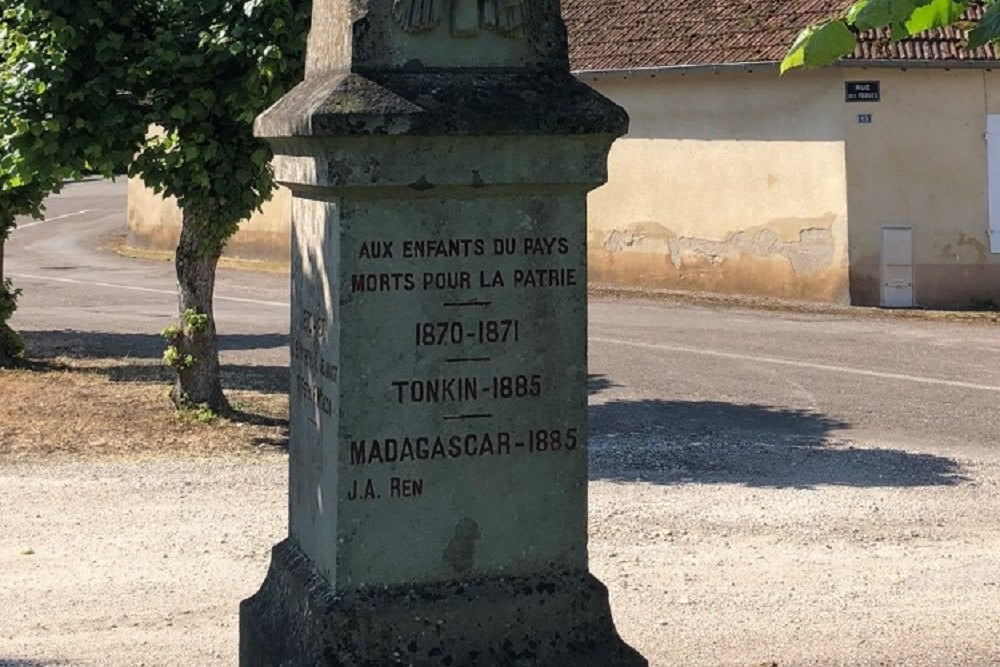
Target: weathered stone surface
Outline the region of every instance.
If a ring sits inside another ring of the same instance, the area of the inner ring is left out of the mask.
[[[478,16],[459,15],[465,11],[476,12],[476,4],[488,5],[498,0],[329,0],[314,0],[306,79],[334,72],[388,70],[408,68],[527,68],[569,71],[565,26],[560,19],[558,0],[522,0],[515,3],[522,14],[518,21],[519,27],[511,32],[497,29],[483,12]],[[434,5],[439,14],[439,23],[415,30],[400,24],[399,13],[415,9],[414,5]]]
[[[257,133],[273,143],[277,179],[293,191],[289,540],[276,548],[267,582],[241,610],[241,662],[244,667],[383,665],[638,666],[646,662],[617,638],[604,589],[587,571],[586,194],[606,179],[606,151],[628,123],[623,111],[569,76],[558,3],[547,0],[317,0],[306,81],[258,119]]]
[[[590,137],[573,151],[552,151],[546,139],[533,147],[516,140],[517,151],[483,138],[369,139],[357,145],[372,148],[367,157],[332,141],[304,163],[323,166],[320,174],[279,161],[278,172],[294,181],[291,445],[291,535],[337,592],[365,586],[426,583],[472,577],[531,574],[586,569],[586,309],[584,211],[586,192],[603,177],[603,151],[608,143]]]
[[[270,570],[260,591],[241,605],[240,643],[241,667],[384,667],[392,665],[422,666],[539,667],[642,667],[647,662],[619,639],[610,618],[605,587],[584,570],[543,576],[474,579],[413,587],[379,587],[337,595],[293,542],[287,540],[274,547]]]
[[[456,71],[434,70],[416,72],[392,71],[335,74],[306,80],[257,120],[257,135],[273,138],[298,136],[363,135],[449,135],[456,134],[480,136],[531,135],[582,135],[605,134],[616,137],[626,132],[628,120],[624,111],[566,72],[554,70],[510,69],[493,70],[479,68]]]

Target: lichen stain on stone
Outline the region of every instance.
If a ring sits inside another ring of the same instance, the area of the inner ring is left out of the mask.
[[[471,569],[473,564],[478,541],[481,537],[481,530],[479,524],[470,518],[466,517],[459,521],[454,533],[443,554],[443,561],[458,573],[464,573]]]

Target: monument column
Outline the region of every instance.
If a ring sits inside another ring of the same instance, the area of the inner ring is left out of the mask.
[[[604,586],[587,571],[586,194],[606,180],[606,151],[627,128],[626,113],[569,75],[564,29],[556,0],[315,0],[306,80],[258,119],[256,130],[274,146],[277,179],[293,191],[290,473],[290,536],[274,547],[269,573],[259,592],[241,605],[240,660],[242,667],[433,665],[632,667],[647,663],[616,635]]]

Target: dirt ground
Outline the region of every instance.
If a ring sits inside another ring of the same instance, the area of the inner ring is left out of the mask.
[[[994,461],[956,460],[945,470],[932,452],[871,457],[865,447],[831,440],[824,449],[787,442],[715,441],[709,451],[689,435],[666,432],[606,434],[591,440],[591,568],[609,587],[620,633],[656,666],[867,665],[1000,665],[1000,521],[997,517],[999,471]],[[133,368],[120,362],[51,360],[33,371],[0,372],[0,666],[14,667],[50,665],[137,666],[236,665],[238,602],[255,591],[264,577],[271,546],[286,532],[286,459],[280,445],[283,434],[282,409],[272,396],[250,391],[241,396],[247,419],[206,424],[163,411],[163,380],[154,368]],[[742,470],[747,450],[770,447],[769,467]],[[41,418],[25,419],[32,401],[42,401]],[[777,468],[805,471],[792,477],[774,474]],[[842,485],[827,482],[848,476],[855,482]],[[878,483],[890,471],[893,485]]]

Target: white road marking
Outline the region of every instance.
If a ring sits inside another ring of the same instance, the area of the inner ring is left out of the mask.
[[[725,352],[714,350],[642,342],[591,336],[590,341],[649,349],[691,354],[720,358],[755,362],[824,371],[857,375],[882,379],[899,380],[925,384],[986,391],[1000,392],[1000,386],[987,385],[928,377],[877,371],[769,357]]]
[[[176,291],[149,288],[101,282],[42,276],[25,274],[7,273],[8,276],[26,280],[34,280],[94,286],[132,291],[162,294],[176,296]],[[290,305],[286,302],[278,302],[216,295],[214,300],[280,307],[284,308]]]
[[[46,223],[71,217],[91,212],[91,210],[83,210],[58,216],[39,221],[18,225],[16,229],[23,229]]]

